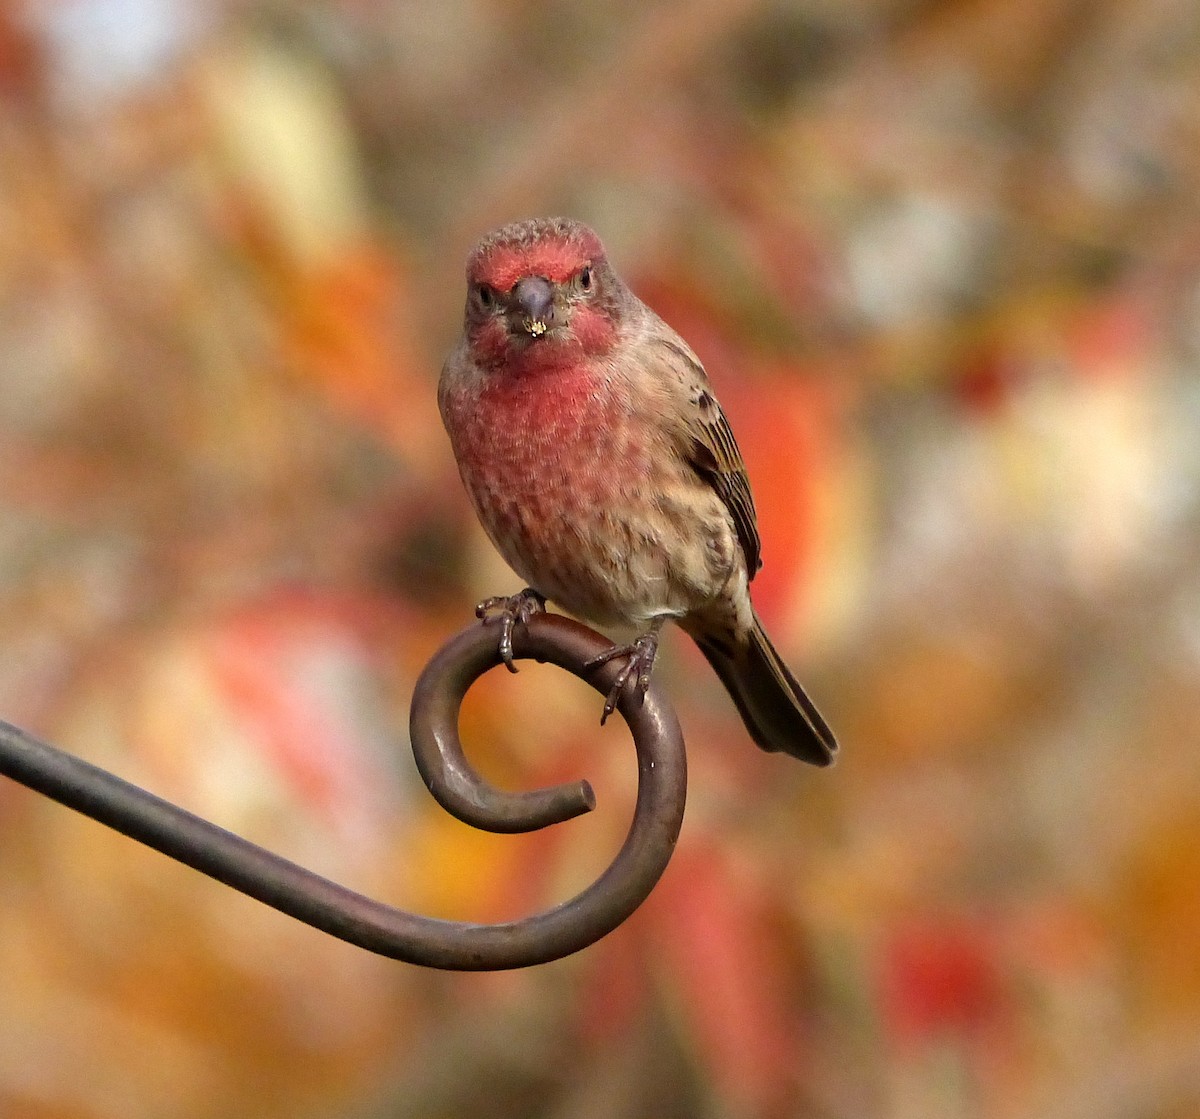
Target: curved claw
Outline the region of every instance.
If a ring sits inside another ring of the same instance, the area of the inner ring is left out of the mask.
[[[545,611],[546,598],[534,589],[528,586],[514,596],[492,596],[476,604],[475,615],[486,624],[499,620],[502,628],[499,643],[499,654],[502,662],[509,671],[514,674],[518,671],[514,662],[513,631],[517,623],[527,624],[534,615]]]
[[[658,630],[654,629],[642,635],[633,642],[625,645],[615,645],[590,661],[585,667],[594,668],[622,657],[629,658],[616,675],[606,697],[600,722],[602,727],[617,708],[620,698],[630,679],[636,676],[634,690],[639,702],[643,702],[649,687],[658,648]]]

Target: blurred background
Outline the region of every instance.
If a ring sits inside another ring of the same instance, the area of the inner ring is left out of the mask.
[[[445,817],[414,778],[404,730],[413,675],[483,595],[517,589],[473,522],[435,410],[435,381],[462,314],[462,261],[476,236],[510,218],[565,211],[598,227],[619,270],[701,353],[738,435],[757,496],[766,566],[754,586],[760,613],[843,741],[840,764],[821,772],[755,750],[695,649],[673,635],[657,674],[680,708],[691,759],[691,800],[678,855],[646,907],[600,944],[552,967],[498,977],[428,974],[336,943],[11,784],[0,781],[0,1115],[8,1119],[604,1117],[1187,1119],[1200,1115],[1200,382],[1200,8],[1185,0],[672,0],[579,4],[561,0],[5,0],[0,23],[0,716],[354,887],[418,911],[471,921],[516,917],[570,896],[607,863],[628,826],[635,767],[624,727],[598,728],[598,697],[548,668],[490,675],[470,696],[463,729],[481,769],[513,788],[587,775],[601,797],[594,815],[528,838],[483,836]]]

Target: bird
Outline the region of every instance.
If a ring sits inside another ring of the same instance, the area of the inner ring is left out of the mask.
[[[444,363],[438,386],[438,404],[465,489],[486,534],[508,564],[529,585],[517,594],[490,597],[477,605],[477,616],[500,624],[499,655],[513,672],[512,630],[552,602],[587,623],[637,632],[635,640],[615,644],[592,663],[625,660],[605,701],[601,723],[611,714],[627,684],[646,695],[664,624],[672,620],[695,641],[729,694],[755,744],[821,767],[832,763],[839,748],[831,729],[770,641],[754,609],[749,588],[762,563],[754,499],[741,452],[703,366],[688,344],[628,287],[611,265],[601,239],[589,226],[567,217],[514,221],[482,237],[468,255],[466,305],[461,336]]]

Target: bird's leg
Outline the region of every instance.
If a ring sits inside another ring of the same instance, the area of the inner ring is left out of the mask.
[[[666,615],[652,619],[650,629],[630,644],[617,645],[587,662],[584,668],[594,668],[620,657],[629,657],[617,675],[607,695],[601,719],[602,726],[616,708],[622,692],[628,682],[632,679],[639,699],[643,699],[649,686],[658,648],[660,631],[666,620]]]
[[[478,603],[475,610],[476,616],[486,624],[497,621],[501,623],[499,650],[500,658],[511,673],[518,672],[513,658],[512,634],[516,623],[526,624],[533,615],[545,610],[546,598],[530,586],[511,596],[492,596]]]

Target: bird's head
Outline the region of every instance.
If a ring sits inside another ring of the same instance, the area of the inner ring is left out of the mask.
[[[530,219],[506,225],[481,239],[466,262],[468,290],[465,317],[466,335],[480,358],[491,364],[545,365],[605,353],[614,343],[625,289],[609,266],[602,243],[590,228],[569,218]]]

